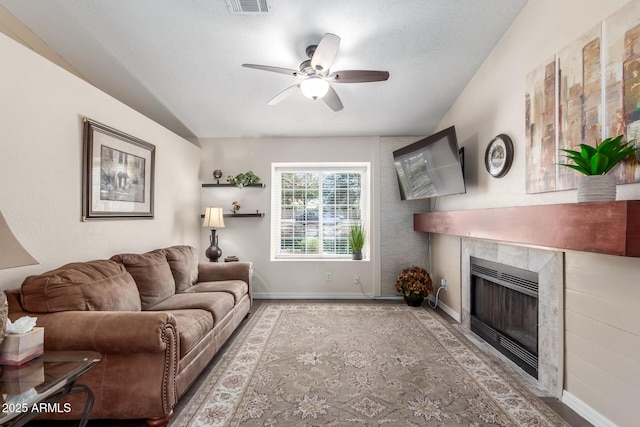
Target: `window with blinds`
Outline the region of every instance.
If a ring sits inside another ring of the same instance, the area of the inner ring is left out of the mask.
[[[351,226],[361,224],[367,225],[368,211],[369,163],[323,163],[287,164],[279,163],[272,166],[272,259],[351,259],[352,250],[349,241],[349,231]]]

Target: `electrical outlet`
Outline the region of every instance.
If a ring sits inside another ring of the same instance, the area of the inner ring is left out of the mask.
[[[355,274],[354,276],[353,274],[353,283],[356,284],[360,284],[359,275]]]
[[[447,280],[443,278],[441,280],[441,287],[445,289],[446,291],[447,287]]]
[[[332,273],[330,272],[326,272],[325,275],[325,280],[328,281],[332,281]]]

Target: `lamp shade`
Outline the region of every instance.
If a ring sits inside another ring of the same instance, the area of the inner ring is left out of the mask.
[[[316,75],[312,75],[300,83],[300,89],[305,97],[315,100],[324,97],[328,91],[329,87],[329,83]]]
[[[3,269],[38,264],[38,261],[34,258],[25,250],[12,233],[8,225],[1,212],[0,213],[0,269]]]
[[[223,215],[223,209],[219,207],[206,207],[205,211],[205,215],[202,226],[204,227],[217,229],[218,228],[223,228],[225,227]]]

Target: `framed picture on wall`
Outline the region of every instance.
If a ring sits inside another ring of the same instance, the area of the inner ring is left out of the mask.
[[[154,188],[155,146],[149,143],[87,118],[84,118],[83,143],[83,196],[82,217],[83,221],[97,219],[154,219]]]

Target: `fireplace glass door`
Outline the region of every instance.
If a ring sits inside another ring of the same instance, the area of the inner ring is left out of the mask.
[[[475,258],[472,258],[471,269],[471,329],[486,341],[500,351],[537,379],[538,333],[538,317],[537,274],[509,266]]]

